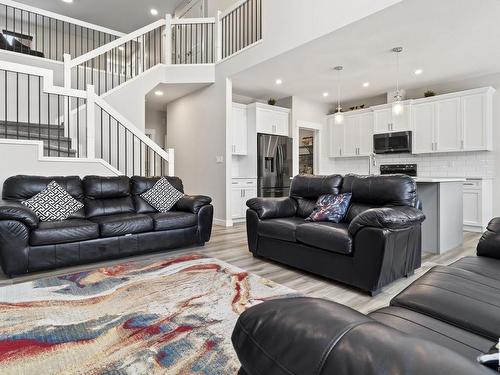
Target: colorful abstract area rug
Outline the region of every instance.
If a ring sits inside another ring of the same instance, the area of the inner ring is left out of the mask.
[[[297,295],[295,291],[244,271],[220,260],[194,255],[146,262],[132,262],[111,267],[23,283],[0,288],[0,374],[205,374],[235,374],[240,366],[229,339],[237,318],[247,308],[266,300]]]

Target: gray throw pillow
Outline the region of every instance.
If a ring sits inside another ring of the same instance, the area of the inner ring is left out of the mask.
[[[184,195],[170,184],[166,178],[162,177],[162,178],[158,180],[152,188],[140,195],[140,197],[148,203],[154,208],[160,212],[168,212]]]

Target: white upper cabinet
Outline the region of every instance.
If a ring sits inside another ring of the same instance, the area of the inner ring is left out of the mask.
[[[248,124],[247,107],[248,106],[236,103],[233,103],[232,110],[232,117],[231,121],[232,127],[232,155],[247,155],[248,151]]]
[[[460,106],[460,98],[452,98],[435,102],[436,128],[435,134],[436,140],[435,151],[443,152],[460,150],[462,147],[462,135],[460,123],[461,123]]]
[[[253,112],[251,117],[255,119],[256,123],[256,129],[257,133],[272,134],[272,135],[289,136],[289,121],[290,109],[258,103],[254,103],[248,106],[249,110]]]
[[[393,115],[392,108],[391,104],[380,106],[375,107],[373,111],[374,113],[374,133],[380,133],[397,132],[411,130],[411,105],[408,103],[403,103],[403,110],[402,114],[398,115]]]
[[[413,153],[429,153],[434,151],[435,145],[435,136],[434,132],[435,126],[435,108],[434,103],[421,103],[413,106],[412,117],[412,121],[414,125],[419,130],[413,132]]]
[[[330,157],[348,157],[369,156],[373,151],[373,112],[363,111],[358,111],[350,113],[346,113],[342,124],[335,124],[333,116],[328,117],[328,125],[330,133]]]
[[[467,95],[461,98],[461,108],[463,139],[463,149],[468,151],[481,150],[492,150],[492,89],[488,93]]]
[[[485,88],[415,100],[412,106],[413,148],[413,153],[457,152],[462,151],[492,150],[492,144],[491,138],[492,132],[492,96],[495,90],[491,88]]]

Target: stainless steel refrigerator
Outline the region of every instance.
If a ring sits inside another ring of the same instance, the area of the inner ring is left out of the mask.
[[[258,134],[257,151],[258,149],[258,197],[281,197],[289,195],[291,181],[290,178],[292,174],[292,139],[287,137],[263,134]]]

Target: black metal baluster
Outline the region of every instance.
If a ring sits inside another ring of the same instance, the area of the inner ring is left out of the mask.
[[[140,144],[139,142],[140,148],[140,160],[139,173],[142,177],[143,173],[143,158],[142,147],[143,143],[139,138]]]
[[[111,165],[111,158],[112,160],[111,151],[111,118],[109,114],[109,113],[106,112],[106,113],[108,117],[108,159],[109,159],[108,161]]]
[[[135,138],[136,138],[135,134],[132,133],[132,177],[135,173]]]
[[[72,143],[68,141],[71,140],[70,133],[71,126],[70,122],[71,114],[71,98],[68,96],[66,96],[67,104],[67,124],[65,124],[65,135],[66,133],[68,139],[67,146],[67,156],[70,157],[70,149],[72,145]],[[76,157],[79,157],[78,153],[77,155],[76,153]],[[79,108],[77,108],[77,111],[79,111]]]
[[[77,103],[77,128],[76,132],[77,140],[77,154],[80,158],[80,109],[79,111],[80,105],[80,98],[78,98],[76,99]],[[85,104],[86,104],[85,100],[83,100]],[[85,142],[87,142],[87,139],[85,139]]]
[[[119,127],[119,123],[115,118],[116,123],[117,137],[117,168],[119,171],[120,167],[120,151],[119,153],[120,147],[120,136]]]
[[[8,73],[6,69],[4,72],[4,81],[5,79],[4,85],[5,89],[4,90],[4,96],[5,114],[5,138],[7,138],[8,120],[8,102],[7,98],[8,88]]]
[[[18,140],[19,138],[19,73],[16,73],[16,124],[17,122],[16,130],[16,134]]]
[[[31,97],[30,88],[30,75],[27,75],[28,82],[27,83],[27,117],[28,125],[31,125],[30,116],[31,107],[30,102],[30,95]],[[30,139],[31,127],[32,126],[28,126],[28,139]]]
[[[48,148],[48,156],[52,156],[50,154],[50,138],[51,140],[50,133],[50,94],[47,93],[47,130]]]
[[[38,140],[42,139],[41,138],[41,120],[42,114],[41,116],[42,97],[42,77],[39,76],[39,80],[38,85],[39,89],[38,104],[38,128]]]
[[[124,145],[124,154],[125,162],[124,160],[125,168],[125,175],[128,175],[127,161],[128,157],[127,148],[127,135],[128,131],[124,126],[124,133],[125,131],[124,138],[125,138]]]
[[[58,141],[58,157],[60,157],[60,145],[61,141],[60,136],[61,125],[60,118],[60,95],[57,95],[57,123],[58,127],[57,131]],[[49,141],[49,146],[50,144],[50,139]]]

